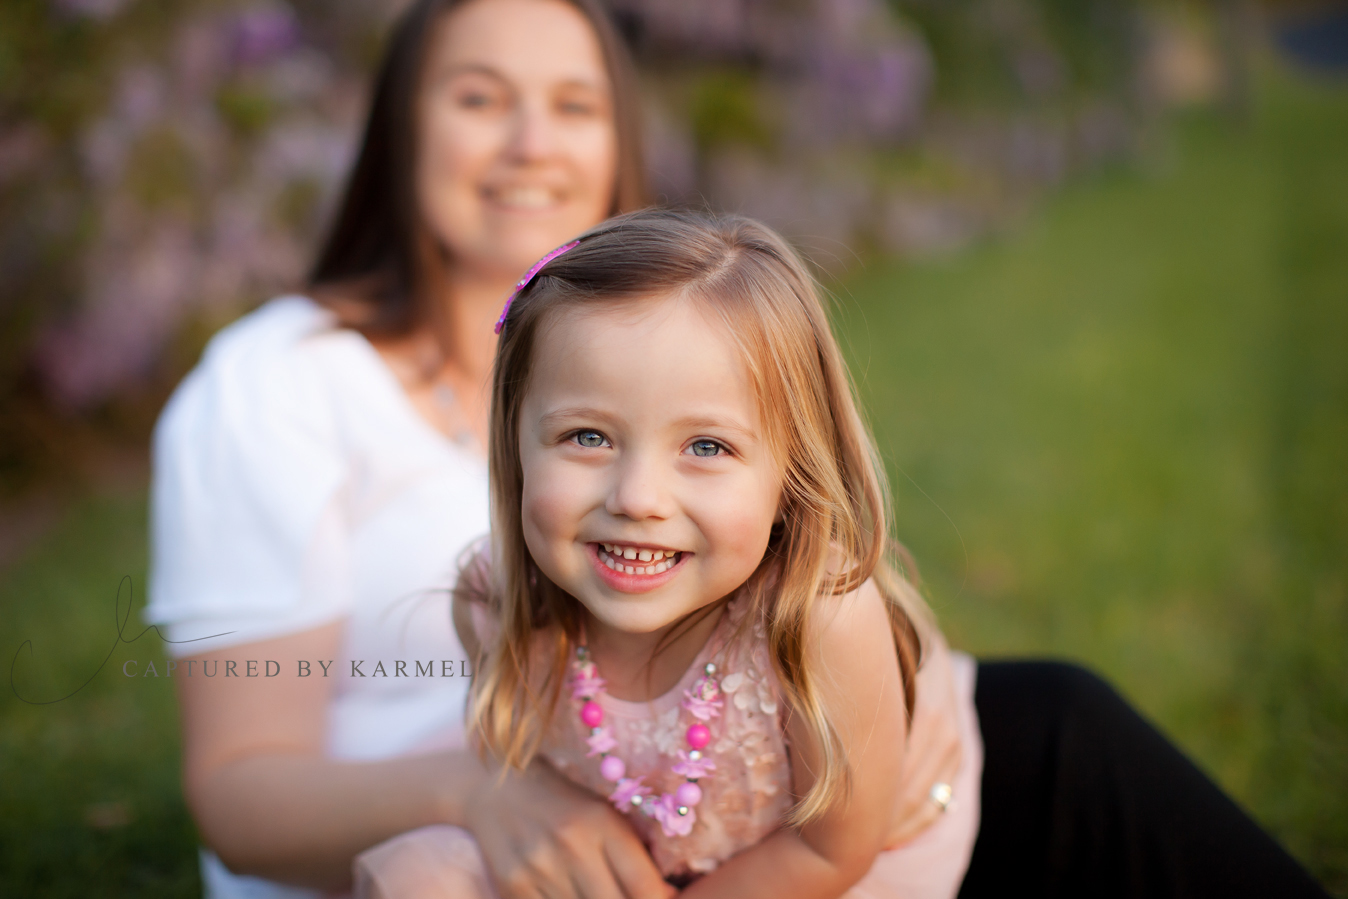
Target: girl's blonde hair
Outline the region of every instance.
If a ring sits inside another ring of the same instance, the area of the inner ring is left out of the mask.
[[[580,604],[549,581],[532,561],[521,528],[522,477],[518,415],[529,385],[536,336],[565,310],[631,303],[673,295],[694,301],[721,318],[743,352],[769,441],[783,467],[782,523],[774,528],[762,563],[737,594],[751,609],[743,620],[764,622],[773,663],[791,714],[799,714],[820,745],[823,763],[814,785],[792,813],[796,824],[815,818],[851,788],[847,760],[828,708],[820,701],[819,673],[806,664],[812,609],[822,597],[842,595],[873,579],[887,603],[910,715],[927,606],[894,564],[902,550],[888,538],[889,491],[876,450],[854,400],[851,382],[812,277],[796,253],[769,228],[743,217],[651,210],[616,217],[584,234],[575,248],[548,263],[512,302],[498,348],[493,376],[490,439],[493,565],[488,585],[481,576],[461,578],[464,595],[487,599],[501,627],[476,668],[470,726],[487,749],[512,766],[527,765],[550,726],[579,634]]]

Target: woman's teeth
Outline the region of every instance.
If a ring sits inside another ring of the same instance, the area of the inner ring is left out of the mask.
[[[539,209],[552,206],[556,201],[556,196],[552,190],[545,188],[516,187],[499,189],[493,192],[496,201],[502,205],[529,209]]]
[[[670,569],[677,563],[678,551],[673,551],[642,549],[611,544],[600,544],[603,550],[600,554],[601,561],[609,568],[620,573],[651,575],[658,574]]]

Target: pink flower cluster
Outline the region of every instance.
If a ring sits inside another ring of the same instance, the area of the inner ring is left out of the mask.
[[[633,797],[645,798],[651,795],[652,790],[643,783],[644,777],[621,778],[609,799],[620,811],[625,813],[631,810]]]
[[[572,698],[576,700],[592,698],[602,694],[607,682],[597,674],[597,668],[592,661],[576,662],[574,669],[574,673],[572,677]]]
[[[682,706],[700,721],[706,722],[720,715],[720,710],[723,706],[723,701],[720,697],[720,690],[716,683],[710,679],[704,677],[694,686],[693,690],[685,690]]]
[[[586,757],[593,757],[610,752],[618,746],[609,726],[594,728],[594,732],[586,739],[589,750]]]
[[[693,780],[701,779],[716,770],[716,764],[709,758],[700,754],[698,758],[690,758],[690,753],[682,750],[678,753],[680,760],[671,766],[671,771],[680,776]]]
[[[691,807],[686,807],[686,812],[681,815],[678,811],[677,801],[674,795],[669,793],[664,793],[650,804],[650,816],[659,822],[665,835],[669,837],[680,836],[685,836],[689,834],[696,820],[695,810]]]

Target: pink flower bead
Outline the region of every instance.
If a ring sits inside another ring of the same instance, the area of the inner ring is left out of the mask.
[[[601,763],[600,769],[601,775],[605,780],[615,783],[623,778],[625,774],[625,764],[622,759],[616,756],[610,755],[605,757]]]
[[[633,779],[624,778],[619,781],[614,792],[610,795],[609,799],[620,812],[627,813],[632,811],[632,798],[643,799],[651,794],[651,789],[643,784],[643,777],[631,778]]]
[[[702,724],[698,723],[690,726],[686,732],[686,740],[689,746],[695,749],[700,750],[706,746],[710,740],[710,733],[708,728]]]
[[[582,708],[580,714],[582,722],[588,727],[598,727],[602,724],[603,718],[603,710],[597,702],[592,700],[585,703]]]
[[[678,805],[686,806],[691,808],[697,805],[702,799],[702,790],[697,784],[690,782],[685,782],[678,787],[675,795],[675,799]]]

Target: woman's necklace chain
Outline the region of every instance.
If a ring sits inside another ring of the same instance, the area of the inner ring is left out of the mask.
[[[455,428],[451,440],[462,448],[468,448],[477,444],[477,437],[466,424],[466,416],[457,400],[457,396],[452,387],[439,377],[433,382],[432,395],[443,420]]]
[[[679,760],[670,767],[671,772],[685,779],[674,792],[655,796],[652,789],[644,784],[644,776],[628,777],[627,764],[613,751],[618,747],[611,728],[603,724],[604,712],[599,700],[605,693],[606,682],[601,678],[586,646],[580,645],[572,665],[572,699],[580,702],[580,719],[589,730],[587,757],[601,757],[600,772],[604,779],[617,785],[608,799],[622,812],[639,811],[659,822],[665,836],[687,836],[696,820],[695,808],[704,797],[698,781],[716,770],[716,764],[702,753],[712,738],[706,722],[719,716],[723,703],[716,664],[709,662],[704,666],[703,674],[690,690],[685,690],[681,706],[696,720],[684,731],[689,750],[679,750]]]

